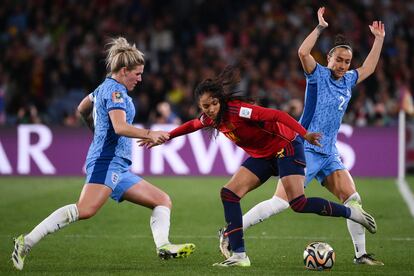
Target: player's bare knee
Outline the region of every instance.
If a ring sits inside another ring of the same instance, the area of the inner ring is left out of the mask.
[[[90,207],[86,207],[78,206],[79,218],[81,220],[88,219],[92,217],[96,214],[98,210],[96,208]]]
[[[171,199],[168,194],[164,193],[160,196],[159,203],[158,205],[157,203],[157,206],[160,205],[168,207],[170,210],[172,207],[172,203]]]

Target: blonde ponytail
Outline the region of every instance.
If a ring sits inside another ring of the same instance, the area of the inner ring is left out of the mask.
[[[129,70],[133,70],[136,66],[145,65],[144,54],[136,48],[135,44],[131,45],[126,39],[121,37],[111,39],[107,45],[110,48],[107,50],[106,65],[109,74],[117,73],[121,68],[125,67]]]

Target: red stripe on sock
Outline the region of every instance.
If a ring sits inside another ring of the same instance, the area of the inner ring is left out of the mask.
[[[305,198],[301,203],[299,207],[298,207],[300,211],[302,211],[307,203],[307,199]]]
[[[328,201],[329,208],[330,212],[329,210],[329,215],[332,215],[332,207],[330,202]]]
[[[236,228],[228,232],[225,232],[224,235],[227,236],[228,236],[233,233],[239,231],[243,229],[243,227],[238,227],[240,228]]]
[[[231,202],[237,203],[241,201],[238,199],[236,199],[228,197],[223,196],[222,199],[226,201]]]
[[[303,210],[303,209],[307,202],[307,198],[303,197],[298,200],[299,201],[294,202],[291,206],[292,209],[300,211]]]

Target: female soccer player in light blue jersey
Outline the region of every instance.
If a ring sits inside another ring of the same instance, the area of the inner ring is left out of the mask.
[[[148,139],[155,143],[162,143],[169,138],[168,132],[160,131],[154,131],[133,127],[132,123],[135,115],[135,109],[130,96],[126,93],[131,90],[141,81],[144,67],[144,56],[134,45],[130,45],[125,38],[120,37],[110,42],[106,62],[109,73],[106,79],[89,95],[83,99],[78,108],[80,113],[89,126],[94,132],[94,137],[89,149],[86,161],[86,181],[77,203],[64,206],[54,212],[33,229],[29,234],[20,236],[15,239],[15,246],[12,255],[13,264],[19,270],[23,269],[24,260],[30,249],[45,236],[58,230],[77,220],[87,219],[95,215],[109,197],[119,202],[126,200],[152,209],[150,224],[158,255],[163,259],[189,256],[195,249],[194,244],[170,244],[169,237],[171,200],[167,194],[140,177],[133,174],[129,171],[131,163],[131,138],[143,138]]]
[[[307,83],[304,110],[300,122],[309,132],[322,132],[321,147],[316,147],[305,141],[305,154],[307,167],[305,187],[314,177],[347,206],[351,204],[361,204],[361,199],[355,187],[352,177],[341,161],[336,145],[337,136],[340,125],[351,96],[351,91],[354,86],[364,80],[373,73],[378,62],[385,35],[384,24],[380,21],[374,21],[369,27],[375,38],[372,48],[362,66],[354,70],[349,70],[352,58],[353,51],[349,44],[339,36],[334,46],[329,52],[327,58],[328,63],[326,67],[317,63],[310,53],[321,33],[329,25],[323,18],[325,7],[318,9],[318,25],[306,38],[298,50],[298,54],[305,73]],[[288,208],[288,204],[286,194],[279,180],[275,195],[270,199],[262,202],[254,207],[243,216],[243,224],[244,230]],[[355,253],[354,264],[383,265],[380,261],[374,259],[372,255],[367,253],[365,247],[365,234],[363,226],[347,219],[348,228],[354,244]],[[220,249],[225,256],[230,254],[227,239],[221,234],[220,239]]]

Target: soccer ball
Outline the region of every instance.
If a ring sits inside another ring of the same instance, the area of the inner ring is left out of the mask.
[[[303,258],[304,256],[304,264],[306,269],[313,270],[328,270],[332,268],[334,264],[335,260],[335,253],[332,247],[328,243],[322,242],[312,242],[305,248]]]

